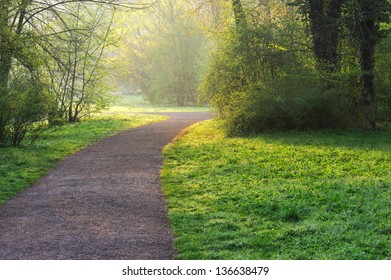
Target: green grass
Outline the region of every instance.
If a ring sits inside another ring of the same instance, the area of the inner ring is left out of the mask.
[[[212,109],[209,107],[195,107],[197,106],[189,107],[178,107],[167,105],[160,105],[152,104],[144,100],[142,96],[138,95],[121,95],[115,106],[112,107],[110,111],[115,113],[124,108],[128,111],[137,113],[152,112],[196,112],[209,111]]]
[[[184,132],[181,138],[164,150],[165,161],[162,173],[164,191],[169,203],[169,214],[176,239],[176,247],[179,253],[178,259],[391,259],[391,130],[388,128],[378,132],[336,131],[270,133],[244,138],[228,138],[217,121],[207,121]]]
[[[110,113],[104,112],[97,117],[78,123],[55,127],[46,130],[42,134],[32,145],[27,137],[23,146],[19,147],[0,148],[0,205],[10,198],[14,196],[27,187],[35,182],[41,177],[60,160],[70,154],[92,143],[121,131],[164,119],[167,117],[152,115],[137,115],[126,112],[117,112],[114,117]]]

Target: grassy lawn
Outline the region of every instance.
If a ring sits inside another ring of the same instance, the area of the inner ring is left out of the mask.
[[[391,259],[391,129],[375,132],[348,131],[335,131],[270,133],[244,138],[227,138],[217,121],[207,121],[186,131],[179,140],[167,147],[164,152],[165,162],[162,173],[164,190],[169,202],[169,214],[175,236],[179,259]]]
[[[0,205],[27,187],[35,182],[41,177],[60,160],[70,154],[92,143],[126,129],[132,128],[153,122],[165,119],[166,117],[151,115],[135,115],[121,110],[125,112],[117,112],[115,116],[105,112],[98,115],[100,116],[78,123],[65,125],[51,128],[43,132],[33,145],[26,139],[25,144],[21,147],[0,148]]]

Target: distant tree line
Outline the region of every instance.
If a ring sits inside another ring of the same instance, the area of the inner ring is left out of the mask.
[[[123,67],[119,67],[121,80],[128,80],[141,91],[145,99],[155,104],[167,104],[177,106],[193,106],[198,104],[198,86],[202,77],[209,52],[208,47],[209,40],[200,27],[203,24],[195,12],[197,1],[167,0],[152,1],[147,8],[133,14],[131,18],[127,20],[126,33],[123,42],[121,55],[118,62]]]

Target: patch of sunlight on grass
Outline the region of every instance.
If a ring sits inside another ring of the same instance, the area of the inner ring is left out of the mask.
[[[117,111],[123,112],[144,113],[149,113],[147,112],[156,113],[163,112],[161,113],[174,112],[195,112],[212,111],[211,107],[201,106],[189,106],[181,107],[166,105],[152,104],[144,100],[142,96],[138,95],[122,95],[116,103],[110,108],[109,112],[119,112]]]
[[[245,137],[227,137],[218,121],[205,121],[184,131],[177,140],[164,149],[164,164],[162,174],[163,188],[169,204],[169,215],[176,238],[176,246],[180,259],[390,259],[391,229],[391,189],[391,129],[384,129],[376,132],[348,131],[273,132]]]

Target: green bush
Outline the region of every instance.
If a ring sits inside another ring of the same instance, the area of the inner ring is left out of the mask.
[[[204,98],[209,99],[225,122],[229,132],[233,134],[256,132],[273,129],[287,130],[298,129],[341,128],[358,125],[362,119],[358,113],[358,99],[360,91],[356,70],[347,68],[339,73],[324,73],[314,70],[314,61],[301,57],[299,52],[290,51],[289,42],[283,42],[275,36],[270,36],[269,31],[263,27],[258,28],[251,28],[239,34],[233,30],[218,52],[215,53],[208,73],[201,87]]]
[[[12,145],[16,146],[20,144],[28,131],[32,130],[38,126],[40,121],[42,121],[46,118],[47,112],[47,96],[45,92],[44,87],[40,82],[36,80],[26,71],[21,70],[17,73],[14,73],[11,79],[7,95],[2,97],[1,104],[2,110],[1,123],[0,146],[7,146]]]
[[[282,130],[303,129],[338,128],[350,127],[356,125],[361,119],[352,99],[348,96],[342,94],[333,87],[327,88],[320,80],[308,73],[307,77],[289,76],[284,77],[268,87],[255,89],[242,94],[242,99],[236,98],[231,107],[225,107],[224,119],[230,133],[237,134],[276,129]]]

